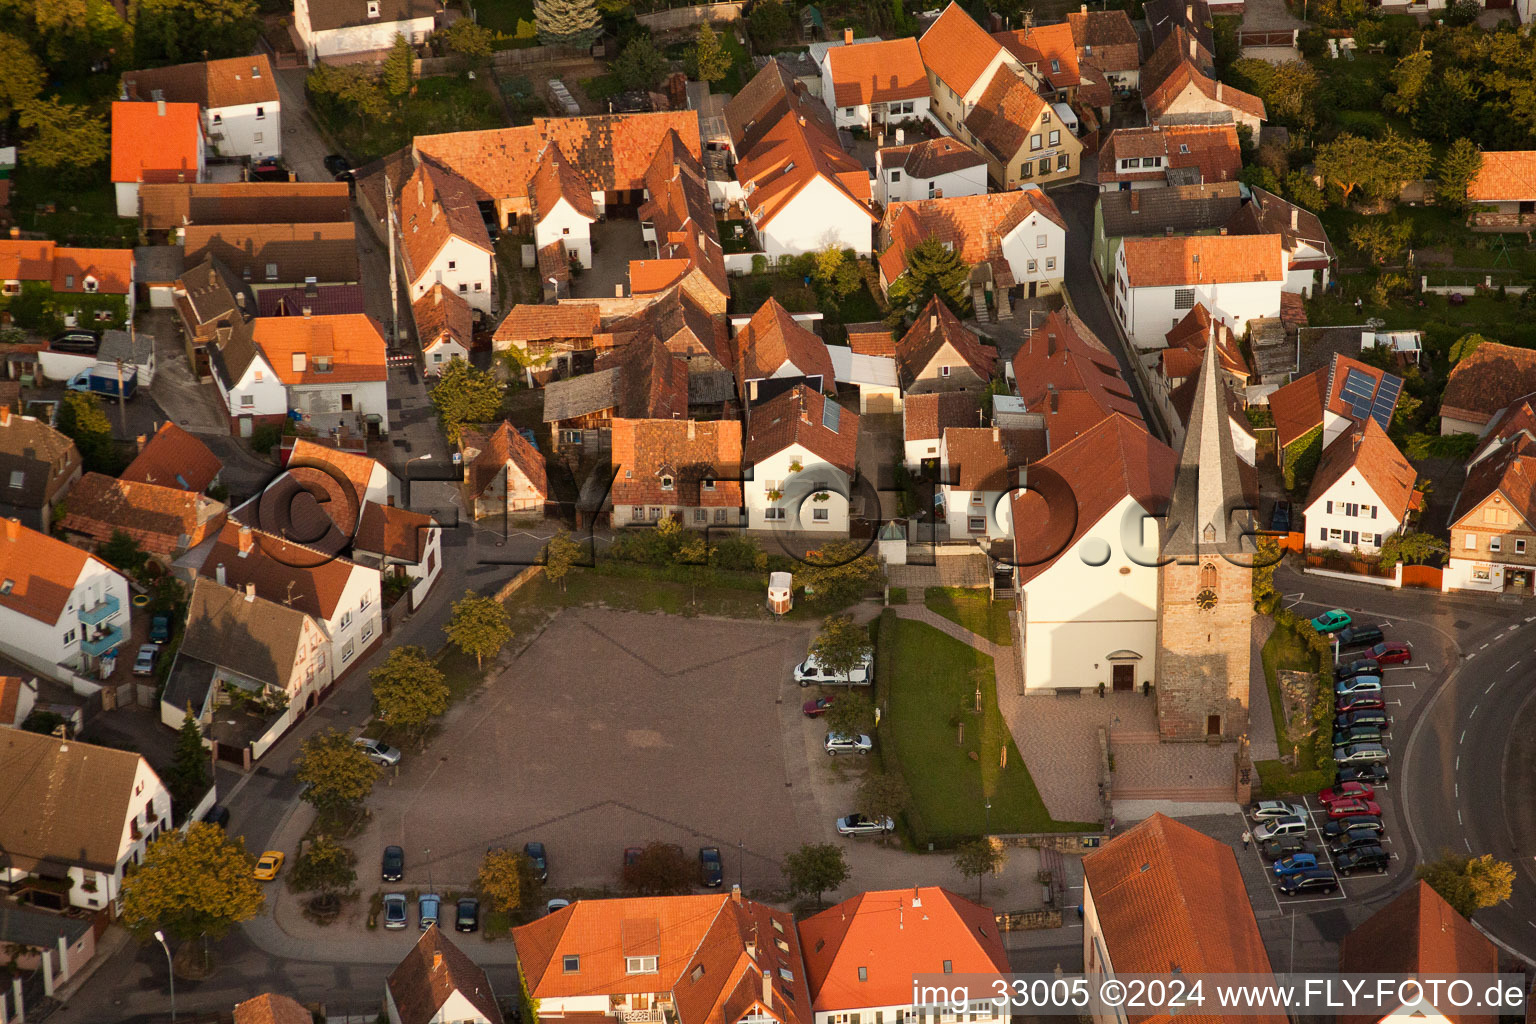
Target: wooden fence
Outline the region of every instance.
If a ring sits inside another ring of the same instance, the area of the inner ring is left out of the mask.
[[[706,22],[734,22],[741,21],[745,0],[723,0],[723,2],[700,4],[638,15],[636,20],[654,32],[661,33],[695,27]]]

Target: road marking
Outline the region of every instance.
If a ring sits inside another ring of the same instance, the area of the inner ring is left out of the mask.
[[[1458,739],[1458,744],[1463,743],[1465,738],[1466,732],[1464,729],[1461,734],[1459,741]]]
[[[1455,766],[1453,770],[1459,772],[1460,755],[1457,755],[1455,762]]]
[[[1453,795],[1459,799],[1459,783],[1453,785]]]
[[[1400,706],[1404,703],[1400,700],[1392,700],[1390,701],[1386,701],[1387,704]]]
[[[1510,672],[1519,667],[1519,662],[1517,661],[1506,668],[1506,673]]]
[[[1458,809],[1458,824],[1461,825],[1463,824],[1462,816],[1462,812]]]
[[[1469,853],[1473,851],[1469,840],[1464,837],[1464,843]]]
[[[1493,689],[1496,684],[1495,682],[1490,682],[1489,686],[1485,690],[1485,695],[1489,693]]]
[[[1524,622],[1528,624],[1536,620],[1536,616],[1525,617]]]
[[[1489,643],[1484,643],[1477,649],[1480,651],[1487,648],[1489,645]]]
[[[1468,715],[1468,719],[1474,716],[1481,704],[1475,704],[1471,710]]]
[[[1469,652],[1464,656],[1464,661],[1470,661],[1476,654],[1476,652]]]
[[[1393,683],[1383,684],[1383,688],[1411,688],[1416,689],[1416,684],[1412,682],[1405,683]]]

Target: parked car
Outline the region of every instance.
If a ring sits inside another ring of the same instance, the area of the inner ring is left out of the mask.
[[[861,755],[868,754],[872,748],[872,741],[868,735],[861,734],[856,737],[851,737],[829,732],[825,741],[824,748],[829,756],[835,756],[841,753],[856,753]]]
[[[1338,882],[1333,872],[1325,868],[1316,868],[1287,876],[1280,881],[1279,888],[1282,893],[1289,896],[1298,895],[1307,895],[1315,893],[1332,893],[1338,889]]]
[[[1329,852],[1336,856],[1354,850],[1380,846],[1382,834],[1368,829],[1358,829],[1353,831],[1346,832],[1328,843]]]
[[[1384,824],[1380,816],[1356,815],[1346,818],[1334,819],[1324,823],[1322,830],[1325,841],[1332,842],[1348,834],[1356,832],[1368,832],[1378,835],[1385,833]]]
[[[1380,727],[1361,725],[1340,729],[1336,729],[1333,734],[1333,743],[1336,748],[1354,744],[1367,743],[1381,744],[1385,739]]]
[[[1345,695],[1337,695],[1335,701],[1335,708],[1337,712],[1346,713],[1358,710],[1381,710],[1385,708],[1385,703],[1380,692],[1364,691]]]
[[[1258,802],[1250,808],[1250,817],[1256,821],[1266,821],[1288,817],[1305,817],[1307,812],[1303,805],[1273,800],[1265,800]]]
[[[343,156],[339,154],[329,154],[323,158],[323,164],[327,172],[335,176],[349,172],[352,168],[350,162]]]
[[[1309,853],[1315,855],[1321,852],[1321,847],[1303,833],[1276,837],[1260,844],[1259,848],[1262,854],[1267,860],[1274,861],[1293,853]]]
[[[285,853],[281,851],[269,850],[264,852],[258,860],[253,872],[253,876],[256,880],[265,881],[275,880],[285,861]]]
[[[1378,846],[1364,846],[1338,853],[1334,859],[1335,870],[1342,875],[1349,875],[1359,871],[1373,871],[1378,874],[1386,874],[1390,865],[1390,856],[1382,847]]]
[[[388,893],[383,896],[383,911],[384,927],[388,929],[403,929],[407,926],[408,915],[406,895],[402,893]]]
[[[1407,664],[1412,662],[1412,651],[1408,643],[1400,641],[1385,641],[1377,644],[1367,652],[1370,657],[1382,664]]]
[[[1390,729],[1391,719],[1386,713],[1384,709],[1357,709],[1335,715],[1335,729],[1346,729],[1358,727],[1368,727],[1383,731]]]
[[[381,873],[382,880],[386,882],[394,882],[403,880],[404,860],[404,852],[402,847],[395,845],[385,847],[382,858]]]
[[[460,932],[471,933],[477,931],[479,927],[479,899],[471,897],[467,897],[457,900],[455,929]]]
[[[101,341],[101,334],[95,331],[81,328],[71,328],[54,336],[49,343],[49,349],[56,352],[86,355],[96,355]]]
[[[700,847],[699,856],[701,883],[705,888],[713,888],[721,886],[723,881],[723,865],[720,851],[718,847]]]
[[[1381,628],[1375,625],[1357,626],[1352,626],[1337,633],[1340,651],[1348,651],[1373,647],[1384,639]]]
[[[375,739],[359,737],[355,741],[356,745],[363,749],[374,763],[387,767],[397,765],[401,759],[400,751]]]
[[[1278,533],[1290,532],[1292,517],[1292,503],[1288,500],[1277,500],[1274,506],[1271,517],[1271,530]]]
[[[549,875],[547,854],[542,842],[529,842],[524,845],[523,851],[539,874],[539,880],[547,883]]]
[[[276,158],[263,158],[253,162],[250,168],[248,180],[256,182],[287,182],[293,180],[292,176],[288,169]]]
[[[171,617],[167,614],[155,614],[151,620],[149,635],[150,641],[156,644],[163,644],[169,640],[171,632]]]
[[[1389,781],[1390,774],[1388,765],[1384,762],[1373,764],[1363,764],[1344,767],[1339,767],[1336,776],[1336,783],[1363,782],[1373,785],[1380,785]]]
[[[1323,613],[1311,620],[1312,625],[1318,633],[1327,634],[1342,630],[1351,625],[1352,619],[1350,615],[1341,609],[1334,609]]]
[[[1255,840],[1262,843],[1279,836],[1290,835],[1303,835],[1309,830],[1309,824],[1307,819],[1300,816],[1293,815],[1287,817],[1274,819],[1256,827],[1252,834]]]
[[[1337,783],[1334,787],[1322,789],[1317,795],[1317,800],[1326,807],[1336,802],[1359,799],[1368,800],[1372,799],[1375,794],[1374,787],[1364,782],[1354,781],[1346,781]]]
[[[440,898],[437,894],[428,893],[419,895],[418,902],[419,930],[424,931],[433,925],[439,924]]]
[[[887,817],[879,821],[866,817],[861,814],[854,813],[838,819],[836,825],[838,835],[851,836],[878,835],[894,831],[895,823],[893,819]]]
[[[1284,877],[1301,871],[1314,869],[1319,865],[1316,854],[1304,852],[1297,852],[1278,859],[1273,865],[1273,871],[1277,877]]]
[[[802,709],[805,716],[814,718],[823,715],[830,709],[834,701],[834,697],[820,697],[804,702]]]
[[[1380,743],[1362,742],[1334,748],[1334,761],[1338,766],[1384,763],[1389,760],[1389,754],[1386,748]]]
[[[221,804],[214,804],[203,814],[201,820],[206,823],[217,825],[221,828],[227,828],[230,817],[228,809]]]
[[[1373,694],[1379,697],[1381,693],[1381,680],[1379,676],[1371,676],[1361,675],[1335,683],[1335,691],[1336,697],[1360,694]]]
[[[159,647],[151,643],[139,646],[132,670],[135,676],[149,676],[154,674],[159,652]]]
[[[1379,676],[1381,663],[1374,659],[1367,658],[1337,665],[1334,670],[1335,681],[1347,679],[1362,675],[1370,675]]]
[[[1362,799],[1347,799],[1336,801],[1328,806],[1327,812],[1330,819],[1337,819],[1353,817],[1361,815],[1379,816],[1381,812],[1379,806],[1374,800]]]
[[[639,859],[643,852],[643,848],[639,847],[626,847],[623,853],[622,866],[626,868],[636,863]]]
[[[856,667],[846,675],[832,673],[817,665],[813,656],[808,654],[805,660],[795,667],[793,675],[796,683],[803,687],[813,685],[868,685],[872,680],[872,657],[867,657],[861,665]]]

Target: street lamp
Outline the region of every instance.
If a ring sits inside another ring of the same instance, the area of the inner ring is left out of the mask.
[[[174,981],[174,967],[172,957],[162,931],[156,930],[153,936],[162,947],[167,958],[171,1005],[171,1020],[174,1024],[176,1017]]]

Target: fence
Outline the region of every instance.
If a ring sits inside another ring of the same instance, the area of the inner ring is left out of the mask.
[[[1238,40],[1240,45],[1244,47],[1255,46],[1296,46],[1299,30],[1291,29],[1289,30],[1248,30],[1239,32]]]
[[[1307,558],[1305,573],[1330,578],[1358,581],[1398,589],[1403,587],[1428,588],[1438,590],[1442,588],[1443,570],[1435,566],[1397,564],[1390,573],[1362,562],[1340,562],[1336,560],[1326,562],[1320,556],[1312,555]],[[1322,568],[1326,564],[1336,568]]]
[[[1480,289],[1493,290],[1502,286],[1507,295],[1522,295],[1529,289],[1529,285],[1507,283],[1503,281],[1496,283],[1493,274],[1485,274],[1481,283],[1430,285],[1428,275],[1420,275],[1420,291],[1428,294],[1472,296]]]
[[[587,51],[577,48],[553,46],[534,46],[495,51],[490,58],[491,66],[499,72],[533,64],[581,59],[589,56]],[[426,77],[456,73],[463,63],[458,57],[428,57],[417,59],[414,63],[414,72],[417,77]]]
[[[695,27],[705,22],[735,22],[741,20],[745,0],[725,0],[725,2],[695,5],[638,15],[636,20],[654,32],[664,32]]]
[[[535,565],[526,567],[520,571],[510,580],[499,589],[494,596],[498,602],[505,600],[523,586],[544,573],[543,566]]]

